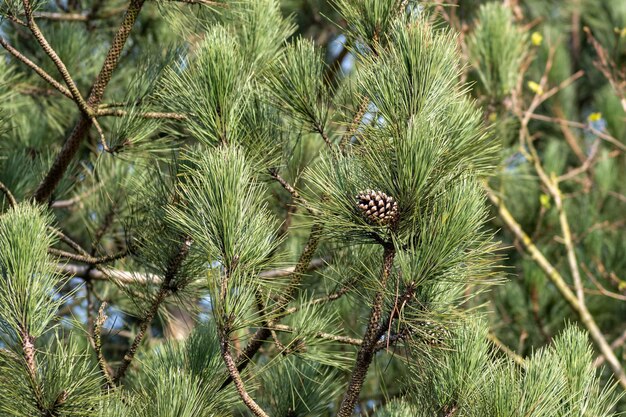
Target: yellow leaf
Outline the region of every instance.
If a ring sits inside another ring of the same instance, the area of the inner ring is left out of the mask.
[[[546,194],[541,194],[540,197],[540,202],[541,206],[545,208],[545,209],[549,209],[551,205],[550,204],[550,197]]]

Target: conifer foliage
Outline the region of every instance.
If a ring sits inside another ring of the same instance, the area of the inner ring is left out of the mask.
[[[405,0],[340,0],[326,1],[231,0],[6,0],[0,6],[0,43],[6,52],[0,65],[0,392],[0,416],[335,416],[370,415],[381,417],[616,416],[620,396],[617,383],[596,373],[593,345],[606,357],[610,375],[626,380],[620,364],[585,304],[553,267],[551,278],[583,324],[560,324],[552,342],[520,357],[495,335],[492,308],[507,300],[492,284],[505,288],[502,255],[488,197],[497,204],[498,218],[515,231],[516,219],[504,208],[511,170],[501,162],[511,150],[511,132],[520,132],[524,149],[554,201],[568,251],[573,245],[558,181],[545,172],[529,134],[528,119],[520,104],[518,68],[531,68],[530,34],[514,21],[518,3],[475,5],[470,35],[457,27],[459,18],[445,6]],[[620,72],[606,60],[597,64],[620,92]],[[539,84],[528,84],[535,94],[533,113],[548,88],[546,74]],[[541,268],[541,251],[523,234],[522,240]],[[332,58],[333,41],[341,50]]]

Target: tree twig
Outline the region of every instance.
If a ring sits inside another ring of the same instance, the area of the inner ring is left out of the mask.
[[[487,337],[499,350],[503,352],[521,367],[526,367],[525,359],[519,355],[503,343],[493,332],[489,332]]]
[[[91,265],[97,265],[114,261],[122,258],[128,255],[128,251],[123,251],[116,254],[109,255],[101,257],[94,257],[86,255],[82,255],[76,254],[53,248],[49,248],[47,252],[55,256],[61,257]]]
[[[265,412],[250,396],[246,390],[239,371],[230,351],[230,342],[225,338],[223,338],[220,343],[222,356],[229,374],[235,385],[236,389],[245,405],[246,405],[255,416],[260,417],[269,417]]]
[[[160,285],[164,278],[156,274],[127,271],[118,269],[104,268],[94,270],[88,266],[69,263],[65,263],[56,265],[57,272],[61,274],[71,275],[91,280],[100,280],[104,281],[113,280],[120,284],[127,285]],[[260,276],[264,278],[271,278],[284,277],[294,273],[295,267],[289,267],[269,270],[261,272]],[[326,260],[322,258],[311,259],[306,271],[316,270],[326,265]]]
[[[163,112],[143,112],[138,114],[139,117],[147,119],[159,119],[182,120],[187,120],[187,115],[179,113]],[[103,108],[97,110],[96,114],[99,116],[109,116],[122,117],[128,115],[129,112],[127,110],[117,109],[101,109]]]

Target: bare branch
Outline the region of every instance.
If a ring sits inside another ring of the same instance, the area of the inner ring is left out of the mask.
[[[119,284],[126,285],[160,285],[164,278],[156,274],[129,271],[107,268],[94,269],[89,266],[65,263],[56,265],[56,269],[59,274],[70,275],[84,278],[90,280],[97,280],[108,281],[113,280]],[[264,278],[269,278],[284,277],[294,273],[296,267],[275,269],[261,272],[260,276]],[[306,271],[316,270],[327,264],[323,257],[311,260]],[[323,300],[318,300],[319,304]]]

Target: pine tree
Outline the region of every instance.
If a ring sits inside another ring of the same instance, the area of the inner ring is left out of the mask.
[[[407,0],[118,0],[8,0],[1,2],[0,133],[0,416],[328,416],[615,416],[623,407],[619,402],[626,379],[618,353],[620,328],[611,329],[622,309],[623,226],[626,75],[620,66],[626,58],[626,8],[607,0],[604,10],[595,10],[591,0],[551,4],[558,12],[549,15],[541,1],[430,3]],[[572,24],[572,48],[555,36]],[[571,86],[590,71],[579,90]],[[609,365],[599,374],[593,362]],[[573,121],[589,112],[586,123]]]

